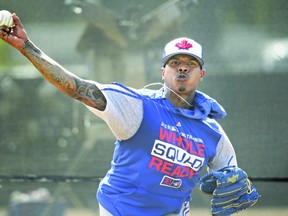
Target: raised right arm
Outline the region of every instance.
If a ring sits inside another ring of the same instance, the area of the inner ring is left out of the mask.
[[[89,106],[97,109],[102,111],[105,110],[106,104],[106,99],[101,90],[97,87],[95,83],[88,80],[82,79],[70,72],[64,68],[58,63],[52,59],[44,53],[30,41],[26,32],[19,18],[14,14],[13,15],[14,25],[11,32],[0,30],[0,38],[7,42],[9,44],[14,47],[22,53],[38,70],[42,74],[46,80],[56,87],[59,91],[71,97],[84,103]]]

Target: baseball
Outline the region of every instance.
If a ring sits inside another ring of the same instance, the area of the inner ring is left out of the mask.
[[[9,11],[5,10],[1,10],[0,13],[0,27],[4,26],[9,27],[13,26],[14,25],[14,21],[13,20],[12,15]]]

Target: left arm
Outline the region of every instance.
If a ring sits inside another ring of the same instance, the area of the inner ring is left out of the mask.
[[[210,172],[229,165],[230,166],[237,166],[237,160],[236,156],[235,151],[228,137],[222,127],[220,126],[219,130],[222,135],[222,136],[219,141],[216,150],[216,154],[212,160],[208,162],[208,171]]]

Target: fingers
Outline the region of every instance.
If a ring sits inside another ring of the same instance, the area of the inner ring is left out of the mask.
[[[9,34],[6,30],[2,29],[0,29],[0,38],[7,42],[8,42],[9,38]]]
[[[5,26],[0,26],[0,30],[2,30],[6,32],[10,31],[9,30],[9,27],[8,27],[4,25]]]
[[[13,14],[12,17],[14,24],[13,22],[13,26],[9,26],[9,27],[5,25],[1,26],[0,27],[0,38],[4,39],[6,41],[8,40],[8,36],[11,35],[12,31],[13,28],[14,30],[15,24],[14,26],[15,22],[15,18],[14,19],[13,15],[15,15],[16,19],[18,18],[18,22],[19,24],[19,19],[16,15],[14,14]]]
[[[20,50],[23,48],[23,44],[28,40],[28,36],[18,16],[14,13],[13,12],[12,16],[14,23],[15,24],[7,29],[0,29],[0,38],[15,48],[19,50]]]
[[[17,13],[13,13],[12,16],[15,26],[19,26],[19,27],[23,28],[23,26],[19,18],[16,14]]]
[[[6,38],[9,33],[11,29],[9,27],[5,26],[0,26],[0,38],[4,39],[5,36]]]

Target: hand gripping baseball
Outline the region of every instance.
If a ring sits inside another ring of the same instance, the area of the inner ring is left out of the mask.
[[[14,23],[14,25],[8,28],[4,28],[0,29],[0,38],[2,39],[12,46],[19,50],[22,48],[24,43],[28,40],[28,36],[20,20],[16,15],[17,14],[13,14],[12,16]]]
[[[256,203],[260,196],[257,192],[248,178],[246,173],[241,169],[237,167],[233,166],[228,166],[207,174],[201,177],[198,183],[201,191],[212,195],[211,206],[211,211],[213,216],[225,216],[230,215],[237,212],[245,210]]]

